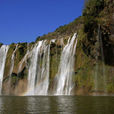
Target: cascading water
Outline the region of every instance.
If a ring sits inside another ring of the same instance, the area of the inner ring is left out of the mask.
[[[15,54],[18,47],[18,45],[17,43],[15,50],[14,50],[11,58],[11,62],[10,73],[9,72],[10,76],[10,78],[13,71],[14,66]]]
[[[10,46],[4,45],[0,48],[0,93],[1,95],[2,85],[3,77],[4,73],[5,63],[7,54],[9,47]]]
[[[97,61],[98,63],[98,55],[96,55],[96,61],[95,74],[95,81],[94,79],[95,87],[95,92],[99,91],[98,90],[98,69],[99,67]]]
[[[57,75],[56,74],[56,79],[57,83],[55,95],[70,95],[71,93],[72,88],[73,90],[73,85],[74,85],[72,80],[72,76],[74,71],[74,57],[76,50],[77,41],[76,36],[77,34],[75,33],[73,37],[70,39],[70,37],[67,44],[63,49],[61,57],[60,64]],[[76,38],[76,42],[75,40]]]
[[[100,25],[98,29],[99,35],[99,39],[101,52],[102,66],[103,75],[104,89],[105,94],[107,92],[106,88],[107,82],[106,81],[106,77],[105,66],[104,61],[105,63],[104,52],[103,47],[103,43],[102,39]]]
[[[9,77],[8,86],[11,87],[11,77],[13,70],[14,66],[15,54],[18,47],[18,44],[17,44],[15,49],[12,54],[11,59],[11,64],[10,68]],[[10,89],[9,87],[8,93],[10,94]]]
[[[37,45],[36,44],[31,53],[31,55],[30,64],[28,74],[28,90],[26,94],[27,95],[34,95],[35,93],[35,83],[37,72],[37,62],[39,61],[38,54],[40,51],[40,49],[42,45],[43,41],[39,41]]]
[[[19,66],[18,73],[18,75],[21,71],[23,63],[27,60],[27,56],[29,55],[29,48],[28,50],[29,43],[27,46],[27,52],[26,53]]]
[[[28,74],[27,93],[26,91],[25,95],[48,95],[49,86],[50,68],[50,47],[51,43],[55,43],[55,40],[51,40],[50,42],[46,40],[42,41],[39,41],[34,47],[31,52],[28,50],[24,57],[20,62],[19,68],[17,73],[19,74],[21,71],[23,63],[27,60],[29,68],[28,69]],[[54,92],[55,95],[70,95],[74,85],[72,80],[72,76],[74,72],[74,57],[76,50],[77,40],[76,38],[77,34],[75,33],[71,39],[70,37],[66,45],[62,50],[62,53],[60,59],[60,64],[58,67],[58,72],[56,75],[57,86],[55,91],[57,92]],[[17,44],[15,49],[12,54],[11,59],[11,63],[9,75],[9,82],[8,80],[9,86],[11,83],[11,77],[13,70],[14,66],[15,54],[18,48],[18,44]],[[64,45],[63,43],[62,41],[62,45]],[[0,60],[2,60],[1,58]],[[53,92],[53,90],[51,91]]]
[[[107,90],[106,89],[107,82],[106,84],[106,78],[105,67],[104,63],[105,59],[104,56],[103,43],[101,34],[100,25],[98,28],[98,38],[96,44],[96,48],[97,46],[96,51],[96,63],[95,78],[95,91],[97,92],[99,90],[99,86],[101,86],[100,89],[103,85],[103,88],[102,88],[106,94]],[[100,66],[98,62],[98,56],[100,56],[101,54],[102,64],[102,69]],[[100,79],[99,72],[102,72],[102,79]],[[99,82],[100,80],[101,82]],[[100,83],[102,82],[102,84]],[[100,70],[102,71],[99,71]]]
[[[37,66],[40,68],[40,72],[42,73],[38,73],[38,75],[37,78],[38,76],[37,81],[38,81],[36,86],[35,93],[37,95],[47,95],[48,94],[49,80],[49,74],[50,60],[50,44],[47,45],[47,47],[45,43],[47,42],[44,41],[43,45],[42,49],[43,47],[43,54],[42,65],[41,69],[39,65]]]
[[[39,41],[37,45],[36,45],[32,51],[32,55],[30,64],[29,68],[28,79],[28,90],[26,94],[27,95],[47,95],[48,93],[49,77],[49,72],[50,56],[50,44],[48,44],[47,46],[46,41]]]
[[[100,46],[99,41],[99,36],[98,34],[96,45],[95,43],[96,47],[96,56],[95,57],[96,61],[95,74],[94,87],[95,85],[95,92],[99,91],[98,90],[98,74],[99,66],[98,62],[99,50],[99,46],[100,48],[99,44]],[[99,31],[98,29],[98,33],[99,35]]]

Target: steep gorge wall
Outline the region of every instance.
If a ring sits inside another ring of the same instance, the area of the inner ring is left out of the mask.
[[[73,76],[73,81],[75,84],[75,86],[73,90],[73,93],[79,95],[92,95],[97,93],[102,94],[104,93],[104,86],[102,82],[103,80],[103,73],[102,61],[99,60],[97,61],[89,56],[87,56],[83,50],[83,44],[81,40],[81,36],[82,38],[80,31],[78,34],[78,42],[75,57],[75,73]],[[23,62],[20,72],[18,72],[19,68],[20,65],[23,59],[27,52],[27,45],[26,43],[24,44],[18,44],[18,46],[17,50],[15,54],[14,66],[13,71],[11,75],[11,83],[9,83],[9,77],[10,79],[9,73],[11,66],[11,57],[14,50],[15,50],[16,44],[11,45],[8,52],[6,62],[4,75],[3,84],[3,94],[7,95],[11,94],[12,95],[21,95],[25,92],[27,91],[27,84],[28,80],[27,80],[29,64],[30,64],[29,56],[28,54],[27,60]],[[68,39],[68,37],[64,38],[66,39],[56,39],[56,41],[51,43],[50,48],[50,73],[49,84],[49,91],[52,91],[55,84],[54,81],[54,79],[58,71],[58,69],[60,61],[61,53],[64,46],[65,46]],[[107,93],[109,94],[114,93],[114,87],[113,89],[114,79],[113,75],[114,73],[114,67],[109,65],[105,65],[105,72],[107,84],[105,88],[107,88]],[[99,87],[97,91],[95,89],[95,73],[97,72],[99,74],[98,81],[99,85],[100,83],[102,84],[97,86],[99,86]],[[29,44],[29,46],[28,46],[30,51],[32,50],[35,44]],[[96,70],[96,66],[97,62],[99,64],[98,69],[99,67],[99,71]],[[20,51],[21,49],[21,53]]]

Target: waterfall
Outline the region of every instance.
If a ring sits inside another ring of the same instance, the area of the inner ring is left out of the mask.
[[[77,34],[75,33],[72,38],[69,38],[69,39],[66,46],[64,47],[61,55],[60,65],[58,71],[57,76],[56,74],[56,79],[57,83],[55,95],[70,95],[71,93],[72,88],[73,90],[73,85],[74,85],[72,80],[72,76],[74,71],[74,57],[76,49],[77,41],[76,36]],[[75,40],[76,38],[76,42]]]
[[[106,87],[107,84],[106,79],[105,66],[104,64],[105,60],[104,56],[103,43],[101,33],[100,25],[99,24],[98,31],[98,37],[96,45],[97,45],[96,52],[96,63],[97,61],[96,65],[95,76],[95,91],[98,91],[99,89],[99,82],[100,78],[99,74],[100,72],[99,71],[101,68],[98,62],[98,56],[102,55],[101,56],[102,64],[102,83],[103,89],[105,93],[107,92]]]
[[[38,81],[35,91],[35,94],[38,95],[48,95],[49,80],[49,74],[50,60],[50,44],[46,46],[45,42],[44,40],[43,49],[44,52],[43,52],[42,67],[40,68],[40,72],[42,72],[37,74],[40,74],[36,77],[38,77],[37,81]]]
[[[29,55],[29,49],[28,48],[29,44],[27,44],[27,51],[21,62],[19,66],[18,73],[18,75],[21,71],[23,63],[27,60],[27,56]]]
[[[29,68],[28,79],[28,90],[26,94],[27,95],[47,95],[48,93],[49,79],[49,75],[50,59],[50,44],[45,44],[47,43],[46,40],[44,41],[39,41],[35,47],[33,48],[32,52],[31,56],[32,55]]]
[[[40,49],[42,45],[43,41],[39,41],[38,44],[36,44],[31,53],[30,64],[28,74],[28,90],[26,94],[27,95],[34,95],[35,93],[35,83],[37,72],[37,62],[39,61],[38,58],[39,60],[38,55],[40,53]]]
[[[12,55],[11,58],[11,62],[10,73],[9,72],[10,76],[9,74],[10,78],[13,71],[14,66],[15,54],[18,47],[18,45],[17,43],[15,50],[14,50]]]
[[[9,88],[8,93],[10,94],[11,81],[11,78],[14,66],[15,54],[17,50],[18,46],[18,44],[17,44],[14,51],[13,52],[11,58],[11,64],[9,74],[9,79],[8,84]]]
[[[1,95],[2,85],[3,77],[4,73],[5,63],[7,54],[9,47],[10,46],[4,45],[0,48],[0,93]]]
[[[95,86],[95,90],[97,93],[98,89],[98,71],[99,67],[97,62],[96,64],[95,71],[95,81],[94,79]],[[96,55],[96,61],[98,61],[98,55]]]
[[[97,41],[95,45],[96,45],[96,54],[95,58],[96,62],[95,71],[95,78],[94,80],[95,92],[99,91],[98,90],[98,75],[99,71],[98,73],[99,67],[98,60],[99,52],[98,54],[99,50],[99,36],[97,37]],[[98,33],[99,34],[99,30]]]
[[[103,71],[102,69],[103,73],[103,78],[104,88],[104,92],[107,92],[106,87],[107,84],[106,79],[105,66],[104,61],[105,63],[104,52],[103,47],[103,43],[102,39],[100,25],[98,29],[99,39],[100,47],[101,55],[102,63],[102,67]]]

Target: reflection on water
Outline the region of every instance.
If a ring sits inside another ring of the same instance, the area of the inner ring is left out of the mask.
[[[36,97],[32,96],[30,97],[0,97],[0,114],[114,114],[114,97],[110,97],[102,96],[104,97],[92,96],[94,97],[87,96],[83,97],[85,96],[54,96]]]

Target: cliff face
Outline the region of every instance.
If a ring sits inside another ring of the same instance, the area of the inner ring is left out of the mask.
[[[30,64],[30,55],[26,53],[32,51],[32,50],[37,43],[41,40],[47,40],[47,43],[51,42],[50,47],[50,56],[49,87],[49,91],[52,91],[54,87],[55,83],[54,82],[56,74],[57,74],[61,56],[61,53],[63,49],[67,43],[69,37],[72,37],[74,33],[78,34],[77,38],[78,40],[77,49],[76,47],[75,61],[74,68],[75,72],[73,75],[73,83],[75,83],[75,85],[72,92],[75,94],[80,95],[86,95],[103,94],[105,93],[110,94],[114,94],[114,20],[114,2],[110,0],[91,0],[86,3],[86,6],[83,12],[83,16],[80,17],[69,24],[61,27],[55,30],[55,32],[36,38],[38,39],[34,42],[29,44],[25,43],[21,43],[17,44],[11,44],[8,51],[5,66],[3,81],[2,93],[8,95],[8,94],[15,95],[22,95],[27,89],[28,79],[27,81],[28,75],[28,71]],[[12,62],[12,54],[14,54],[14,65]],[[13,69],[11,73],[10,73],[12,65],[13,65]],[[51,39],[55,39],[54,41]],[[97,9],[99,10],[94,10]],[[2,45],[1,43],[0,46]],[[17,45],[17,50],[16,48]]]
[[[79,35],[79,39],[82,41],[79,41],[80,45],[79,47],[81,51],[78,52],[77,57],[77,64],[80,64],[80,66],[78,65],[79,72],[77,72],[77,74],[76,79],[78,84],[77,85],[79,89],[79,94],[87,93],[88,95],[88,91],[94,93],[94,92],[99,93],[103,93],[101,92],[106,91],[109,93],[113,93],[114,91],[114,75],[113,77],[114,69],[114,41],[114,37],[113,33],[114,29],[114,16],[113,18],[114,12],[114,1],[106,0],[100,0],[102,1],[96,0],[88,0],[87,4],[86,2],[86,7],[83,12],[83,26],[81,30],[80,28]],[[102,89],[105,88],[106,90]]]

